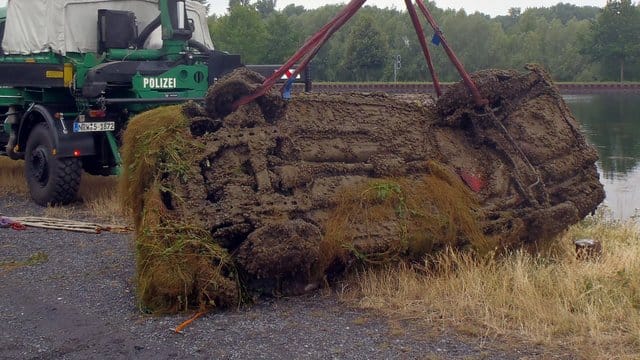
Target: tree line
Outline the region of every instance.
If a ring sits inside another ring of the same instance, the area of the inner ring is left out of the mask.
[[[604,8],[560,3],[549,8],[509,9],[508,15],[493,17],[477,12],[469,14],[462,10],[440,9],[432,1],[427,4],[449,43],[469,72],[490,68],[521,68],[528,63],[537,63],[547,67],[556,81],[640,81],[640,5],[635,5],[629,0],[609,0]],[[366,6],[328,41],[312,62],[312,76],[317,81],[394,81],[431,81],[419,43],[407,12],[393,9]],[[327,5],[313,10],[291,4],[280,10],[276,10],[276,0],[230,0],[227,14],[223,16],[211,16],[208,22],[216,49],[242,55],[246,64],[279,64],[289,58],[306,40],[339,12],[341,5]],[[430,41],[429,46],[438,75],[442,81],[457,81],[459,76],[440,46]],[[425,21],[424,26],[428,39],[434,34]]]

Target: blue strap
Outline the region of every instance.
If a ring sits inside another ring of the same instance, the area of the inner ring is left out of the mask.
[[[294,78],[289,78],[291,79],[288,79],[284,86],[283,94],[283,98],[286,100],[290,100],[292,95],[291,94],[293,88]]]
[[[431,42],[437,46],[439,46],[441,42],[441,39],[438,33],[435,33],[432,38]]]

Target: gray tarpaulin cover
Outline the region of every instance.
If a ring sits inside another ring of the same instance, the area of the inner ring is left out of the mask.
[[[139,32],[159,15],[158,0],[8,0],[7,17],[4,37],[2,43],[2,48],[6,54],[28,54],[52,51],[63,55],[69,52],[96,52],[98,47],[97,20],[98,9],[123,10],[135,12]],[[188,0],[187,7],[188,17],[194,20],[195,28],[193,39],[213,48],[206,21],[206,8],[201,4]],[[145,47],[152,48],[158,48],[161,43],[161,33],[158,29],[150,36],[150,40]]]

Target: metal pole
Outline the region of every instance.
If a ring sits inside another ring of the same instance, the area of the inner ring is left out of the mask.
[[[398,70],[397,63],[398,65],[397,59],[398,58],[394,57],[393,67],[394,73],[394,83],[397,83],[397,76]]]

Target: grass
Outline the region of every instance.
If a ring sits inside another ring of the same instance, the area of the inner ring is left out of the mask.
[[[82,199],[87,212],[94,217],[108,223],[123,223],[127,217],[127,210],[122,207],[120,203],[117,187],[118,178],[114,176],[105,177],[103,176],[95,176],[84,174],[79,191],[79,198]]]
[[[122,223],[125,216],[123,209],[120,204],[117,192],[117,179],[113,176],[109,177],[95,176],[83,174],[78,196],[82,204],[73,204],[69,206],[57,207],[48,207],[44,209],[44,216],[55,218],[71,218],[78,215],[91,217],[106,223]],[[24,161],[13,161],[3,155],[0,159],[0,196],[15,195],[28,196],[29,192],[24,174]]]
[[[337,197],[337,207],[331,211],[325,224],[325,233],[320,244],[320,267],[324,272],[338,262],[348,263],[350,257],[355,256],[360,262],[373,265],[395,262],[403,258],[419,259],[435,250],[448,246],[471,246],[479,252],[486,252],[490,247],[490,240],[485,237],[477,220],[477,210],[479,206],[476,200],[457,176],[442,165],[434,161],[427,162],[431,174],[419,179],[400,178],[396,179],[378,179],[342,189]]]
[[[320,267],[326,271],[338,260],[344,262],[352,255],[363,263],[374,264],[391,263],[403,258],[419,259],[437,249],[448,246],[471,247],[482,253],[495,246],[490,246],[491,239],[485,237],[477,220],[477,210],[479,206],[471,193],[456,175],[438,162],[428,161],[429,174],[419,179],[400,178],[396,179],[378,179],[344,188],[339,193],[336,207],[330,214],[325,224],[325,234],[320,244]],[[375,240],[382,234],[386,239],[381,243]]]
[[[132,118],[125,134],[122,148],[123,162],[123,172],[119,184],[122,206],[131,209],[132,219],[135,225],[136,275],[137,292],[141,310],[154,313],[172,313],[196,308],[201,311],[209,308],[234,306],[240,302],[240,289],[230,254],[213,240],[209,231],[195,218],[176,210],[189,206],[184,201],[177,184],[184,184],[199,175],[200,169],[192,160],[200,158],[202,147],[190,140],[188,121],[184,114],[182,106],[169,106],[155,109]]]
[[[43,252],[37,252],[33,254],[27,259],[22,261],[16,261],[0,262],[0,274],[4,272],[9,272],[16,269],[29,266],[34,266],[42,264],[48,262],[48,255]]]
[[[573,227],[562,236],[557,246],[549,247],[536,256],[520,250],[496,259],[478,260],[467,254],[449,250],[427,258],[416,266],[406,264],[366,270],[354,275],[348,283],[348,290],[343,293],[344,298],[364,308],[377,310],[392,316],[415,319],[433,328],[453,328],[462,333],[481,338],[488,337],[503,339],[506,343],[538,344],[549,351],[562,350],[576,354],[583,358],[606,359],[633,359],[640,353],[640,228],[635,220],[622,221],[612,220],[600,214]],[[593,238],[603,241],[604,256],[599,261],[578,261],[571,241],[579,238]]]
[[[14,161],[4,156],[0,156],[0,195],[17,194],[23,195],[28,194],[28,190],[25,178],[24,179],[23,161]]]

